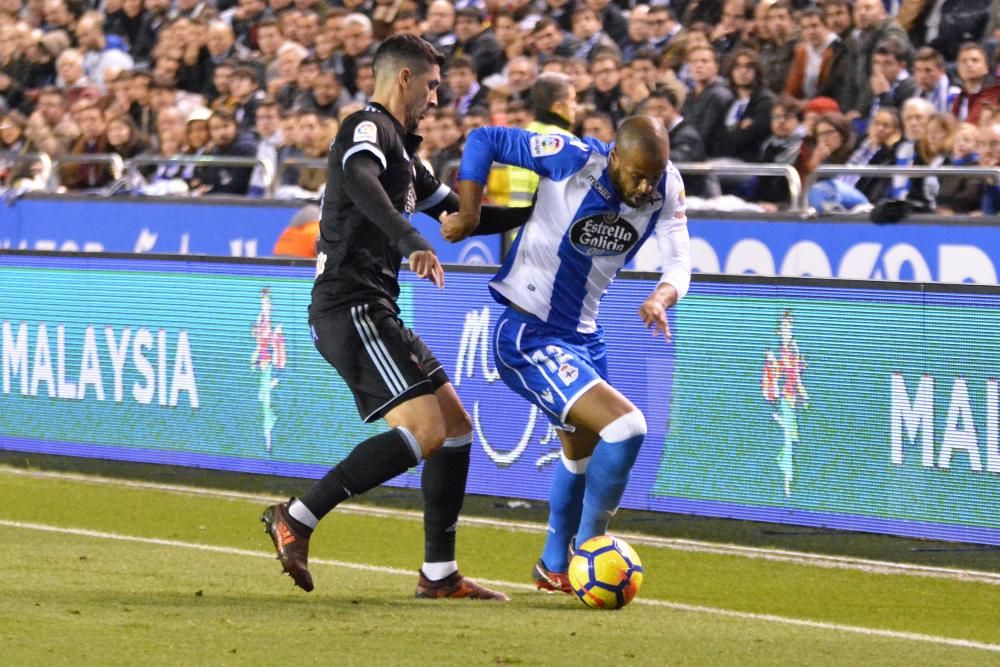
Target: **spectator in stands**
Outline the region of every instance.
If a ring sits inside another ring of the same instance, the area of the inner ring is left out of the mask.
[[[961,90],[958,86],[952,85],[945,68],[945,62],[943,56],[937,51],[929,46],[919,49],[914,57],[913,76],[917,84],[917,95],[931,103],[937,113],[948,113]]]
[[[199,157],[208,153],[210,148],[211,135],[209,129],[209,121],[212,111],[203,108],[195,110],[188,118],[185,124],[183,149],[185,156]],[[191,165],[185,165],[182,170],[182,177],[189,181],[195,177],[195,167]]]
[[[451,100],[448,106],[459,115],[466,113],[470,107],[485,104],[490,90],[477,81],[476,68],[474,61],[469,56],[455,56],[451,61],[447,70],[446,77]]]
[[[230,103],[226,105],[232,108],[232,113],[238,124],[241,132],[249,132],[255,130],[255,118],[257,107],[266,95],[259,89],[258,74],[254,68],[247,66],[240,66],[235,68],[230,80]]]
[[[712,46],[721,56],[725,57],[739,45],[744,30],[747,26],[747,8],[744,0],[723,0],[720,19],[716,22],[710,36]]]
[[[341,85],[334,72],[330,71],[321,71],[316,78],[311,91],[300,97],[296,104],[296,108],[303,111],[313,111],[323,118],[336,119],[340,108],[352,102],[351,96]]]
[[[724,127],[716,129],[709,144],[709,155],[713,157],[726,157],[748,162],[755,160],[763,143],[770,134],[771,114],[774,95],[764,84],[764,78],[760,57],[755,50],[745,48],[738,48],[732,52],[728,62],[726,75],[733,98],[724,116]]]
[[[103,29],[109,38],[113,36],[119,37],[124,41],[125,49],[132,58],[136,64],[147,65],[150,61],[152,50],[156,40],[156,32],[155,19],[152,13],[143,8],[143,0],[122,0],[120,8],[115,11],[109,11],[109,6],[105,5],[106,15],[103,20]]]
[[[283,142],[283,135],[281,127],[280,108],[276,102],[266,98],[258,105],[255,120],[255,131],[257,142],[257,149],[256,156],[259,161],[269,165],[272,176],[277,174],[278,162],[278,154]],[[252,196],[258,197],[266,195],[268,185],[264,169],[261,165],[256,165],[252,173],[248,193]]]
[[[651,29],[650,46],[659,52],[663,51],[679,33],[682,27],[673,11],[665,5],[657,4],[650,7],[648,16]]]
[[[151,100],[151,88],[152,78],[150,73],[146,71],[135,71],[128,77],[127,94],[129,104],[128,113],[141,133],[150,137],[155,131],[155,120]]]
[[[893,39],[904,54],[910,46],[906,33],[894,17],[887,15],[886,8],[881,0],[857,0],[854,14],[858,29],[858,56],[856,65],[855,84],[861,92],[849,116],[860,117],[866,115],[872,104],[873,95],[880,95],[871,90],[871,81],[874,74],[873,65],[876,49],[884,42]]]
[[[760,51],[762,69],[765,74],[764,83],[769,90],[776,94],[785,91],[793,61],[796,56],[797,41],[789,3],[785,0],[777,0],[766,9],[766,22],[768,38],[761,46]],[[824,51],[821,47],[819,54]]]
[[[186,118],[182,111],[175,106],[168,106],[157,110],[155,119],[156,133],[156,142],[160,147],[160,153],[163,154],[163,143],[172,146],[176,146],[175,152],[181,152],[185,146]]]
[[[688,122],[678,109],[678,102],[676,94],[668,88],[661,88],[651,93],[649,98],[641,104],[637,112],[650,115],[660,119],[668,130],[670,141],[671,160],[675,162],[702,162],[706,157],[703,138],[695,126]]]
[[[502,10],[493,15],[492,24],[494,33],[504,53],[504,65],[508,66],[514,59],[525,55],[527,50],[525,35],[521,30],[517,20],[511,12],[506,10]]]
[[[982,178],[976,177],[939,177],[940,184],[936,212],[943,215],[960,214],[969,214],[981,208],[984,186]],[[951,114],[938,114],[941,118],[940,122],[946,125],[950,123],[955,127],[950,154],[943,164],[951,166],[979,166],[979,155],[977,148],[978,128],[970,123],[956,124]],[[933,127],[933,121],[928,128]]]
[[[68,3],[64,0],[44,0],[43,5],[43,10],[44,22],[41,27],[44,32],[50,32],[56,30],[64,30],[68,35],[72,33],[76,18],[69,8]]]
[[[56,86],[62,90],[68,105],[71,106],[83,97],[95,103],[100,97],[99,89],[86,77],[83,67],[83,56],[77,49],[67,49],[60,54],[56,61],[56,69],[57,75]]]
[[[906,100],[917,95],[918,89],[917,83],[910,75],[907,69],[907,50],[902,44],[890,39],[878,45],[873,55],[868,90],[870,95],[872,114],[882,107],[894,107],[900,110]]]
[[[918,97],[913,97],[905,101],[902,107],[903,131],[903,139],[894,146],[895,166],[927,166],[918,145],[925,139],[927,124],[934,111],[933,105],[928,101]],[[924,211],[932,211],[938,186],[937,179],[910,178],[903,176],[896,176],[892,178],[888,196],[894,199],[906,199]]]
[[[225,61],[215,65],[212,74],[212,79],[210,93],[208,99],[210,108],[219,108],[232,112],[234,107],[231,98],[231,83],[232,75],[235,70],[237,65],[235,61]]]
[[[102,94],[106,91],[105,81],[108,73],[133,69],[134,61],[127,51],[128,46],[119,35],[105,35],[103,27],[104,17],[101,12],[92,11],[84,14],[76,23],[75,30],[78,45],[83,57],[83,69],[86,75],[97,87]]]
[[[697,130],[705,142],[709,155],[713,154],[714,143],[711,139],[725,123],[726,114],[734,100],[734,94],[719,76],[719,65],[718,56],[713,48],[706,46],[700,46],[688,51],[687,59],[694,85],[684,104],[682,114]]]
[[[320,31],[320,21],[319,16],[315,11],[309,10],[301,10],[298,12],[297,31],[297,42],[309,49],[315,49],[317,36]]]
[[[292,42],[287,42],[278,49],[276,60],[276,74],[268,81],[267,88],[268,95],[273,98],[285,109],[289,109],[294,102],[298,92],[296,81],[301,63],[308,57],[308,51],[300,45]],[[283,92],[287,88],[288,92]]]
[[[602,27],[602,31],[619,47],[627,43],[629,39],[628,30],[628,22],[619,7],[608,0],[584,0],[583,4],[594,12]]]
[[[460,118],[464,137],[468,137],[469,132],[480,127],[485,127],[491,125],[491,120],[489,110],[485,107],[481,106],[471,107],[465,116]]]
[[[568,33],[572,27],[572,14],[575,4],[573,0],[545,0],[542,12],[542,19],[552,19],[561,31]]]
[[[632,66],[627,66],[623,69],[620,81],[620,86],[622,94],[618,101],[618,105],[621,114],[620,119],[633,114],[635,109],[642,101],[648,97],[651,90],[643,78]]]
[[[62,156],[78,138],[81,130],[67,112],[68,102],[59,89],[52,86],[41,89],[35,109],[28,118],[25,134],[28,139],[30,152],[44,152],[54,157]]]
[[[869,124],[866,138],[861,143],[845,160],[843,147],[850,145],[850,134],[844,135],[846,119],[830,114],[821,116],[816,125],[817,144],[812,157],[812,164],[814,168],[824,164],[843,164],[863,166],[889,165],[895,162],[894,147],[901,137],[901,123],[898,112],[894,108],[888,107],[878,110]],[[864,204],[874,204],[883,198],[889,187],[886,179],[847,174],[828,179],[822,180],[813,185],[809,192],[809,204],[819,212],[832,212],[849,211]],[[850,132],[848,124],[845,128]]]
[[[254,55],[254,60],[265,71],[265,81],[269,81],[277,72],[276,62],[278,51],[285,42],[278,21],[270,16],[266,16],[256,26],[256,37],[257,51]]]
[[[538,62],[534,58],[526,56],[520,56],[513,58],[506,66],[506,76],[507,90],[512,98],[521,100],[530,103],[530,91],[539,74]]]
[[[67,153],[72,156],[86,156],[96,154],[104,154],[109,152],[109,146],[106,134],[106,126],[102,110],[95,104],[89,102],[78,111],[78,121],[81,132],[80,136]],[[82,162],[68,162],[59,168],[59,179],[62,186],[69,190],[89,190],[108,185],[113,179],[111,172],[106,164]]]
[[[4,187],[22,188],[30,181],[35,181],[33,188],[44,188],[42,164],[35,160],[17,159],[17,156],[24,155],[29,152],[30,145],[24,133],[27,124],[27,120],[24,115],[17,111],[9,111],[0,118],[0,183]]]
[[[456,41],[449,55],[449,65],[457,56],[467,56],[474,62],[477,79],[481,80],[500,71],[504,61],[503,49],[492,32],[485,28],[482,12],[474,5],[467,5],[456,12],[455,26],[454,30]]]
[[[290,80],[279,90],[275,96],[276,101],[286,110],[291,109],[296,106],[296,102],[304,98],[311,93],[316,80],[320,72],[320,64],[316,58],[311,56],[300,60],[297,67],[294,79]],[[291,59],[295,58],[292,56],[284,56]]]
[[[371,20],[363,14],[353,13],[344,17],[342,31],[343,51],[335,70],[344,87],[353,95],[358,91],[357,81],[359,66],[359,60],[363,58],[372,58],[379,43],[374,40]]]
[[[622,58],[627,63],[631,63],[638,51],[651,48],[651,40],[653,33],[650,17],[650,7],[645,4],[637,4],[629,13],[627,21],[627,37],[622,46]]]
[[[571,58],[592,62],[599,53],[610,52],[620,57],[621,53],[619,48],[613,39],[603,31],[601,21],[595,11],[586,6],[577,6],[572,15],[572,36],[579,42]]]
[[[838,58],[838,50],[842,43],[835,33],[827,28],[821,11],[816,8],[808,8],[799,13],[799,24],[801,37],[796,47],[792,63],[783,92],[800,99],[808,99],[818,96],[835,97],[842,90],[848,88],[853,73],[851,60],[844,58]],[[852,97],[838,102],[842,108],[849,108]],[[839,66],[838,70],[834,71],[834,65]]]
[[[659,87],[661,74],[658,68],[658,57],[656,52],[650,48],[636,51],[632,60],[627,66],[645,85],[650,92]]]
[[[537,22],[531,31],[531,44],[539,62],[543,64],[554,57],[572,57],[578,45],[575,39],[565,32],[557,21],[550,17],[544,17]]]
[[[997,8],[997,3],[986,0],[901,0],[899,8],[898,19],[903,28],[909,31],[910,38],[914,44],[924,44],[941,51],[946,60],[951,61],[955,59],[958,47],[964,42],[970,41],[977,42],[983,38],[989,17],[991,5]]]
[[[391,35],[408,34],[419,37],[423,34],[420,25],[420,18],[418,14],[412,11],[400,11],[395,17],[392,22],[391,31]]]
[[[224,111],[214,111],[208,121],[210,143],[207,155],[223,157],[254,157],[256,153],[256,146],[251,136],[239,133],[237,124],[232,115]],[[196,168],[193,182],[196,192],[203,194],[247,195],[252,167],[213,166]]]
[[[373,64],[373,58],[365,57],[359,59],[357,65],[358,68],[356,80],[357,90],[352,97],[353,102],[362,106],[367,103],[374,93],[375,80]],[[341,121],[343,114],[340,114]]]
[[[424,28],[423,38],[428,41],[444,54],[449,54],[457,41],[453,32],[455,23],[455,7],[450,0],[434,0],[428,6]]]
[[[583,117],[581,129],[581,135],[587,137],[593,137],[606,143],[613,143],[615,138],[615,126],[613,120],[608,114],[597,111],[593,111],[588,113]]]
[[[978,124],[985,105],[994,106],[1000,103],[1000,82],[988,72],[986,51],[976,43],[966,43],[961,46],[958,53],[957,73],[961,83],[961,90],[952,103],[951,112],[958,120]]]
[[[339,123],[334,119],[325,119],[310,111],[301,111],[296,113],[298,127],[302,144],[302,156],[311,159],[322,159],[327,157],[329,146],[336,134],[334,127],[339,129]],[[319,199],[326,181],[326,168],[325,164],[321,167],[301,167],[297,169],[297,177],[295,184],[300,191],[294,195],[300,198],[312,198]]]
[[[27,120],[19,111],[9,111],[0,118],[0,153],[20,153],[25,152],[28,145],[27,139],[25,135],[25,128],[27,124]]]
[[[851,10],[851,0],[825,0],[821,5],[824,22],[827,28],[837,36],[839,42],[835,43],[833,57],[830,67],[831,71],[837,72],[839,77],[842,71],[845,78],[841,79],[831,76],[830,81],[835,90],[827,90],[827,95],[837,101],[840,108],[847,112],[857,109],[857,84],[859,67],[858,63],[860,47],[854,33],[854,28]]]
[[[770,119],[771,136],[766,139],[760,149],[756,162],[767,164],[776,164],[795,165],[798,161],[805,134],[805,129],[802,124],[802,108],[798,100],[789,95],[783,95],[776,99],[772,107]],[[788,179],[776,176],[759,178],[752,199],[763,204],[765,210],[776,210],[777,206],[766,206],[785,203],[789,201]]]
[[[150,147],[149,141],[139,131],[131,117],[126,114],[111,118],[107,123],[106,132],[109,152],[118,154],[125,160],[147,152]]]
[[[461,160],[464,137],[458,116],[452,109],[435,109],[432,115],[431,133],[435,146],[435,150],[431,160],[431,166],[434,174],[447,185],[456,187],[457,183],[454,179],[458,172],[451,174],[453,181],[445,180],[451,166],[457,167],[457,163]]]
[[[150,88],[150,104],[154,114],[159,114],[163,109],[174,108],[181,113],[181,124],[194,109],[205,107],[205,101],[202,96],[177,89],[168,85],[159,84],[154,81]]]
[[[1000,165],[1000,123],[992,122],[980,128],[978,141],[980,157],[980,163],[984,166],[995,167]],[[997,215],[1000,211],[1000,185],[994,179],[990,179],[984,186],[981,208],[983,214],[990,215]]]
[[[616,125],[623,119],[625,115],[622,105],[623,92],[621,87],[622,69],[622,63],[617,55],[605,52],[597,55],[591,65],[591,75],[593,84],[586,94],[584,104],[591,107],[595,110],[609,114],[615,121]]]

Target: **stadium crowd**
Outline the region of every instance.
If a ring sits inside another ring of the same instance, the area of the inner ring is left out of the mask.
[[[996,0],[771,0],[655,0],[649,5],[626,0],[239,0],[0,0],[0,149],[5,182],[24,189],[43,188],[40,163],[16,157],[41,151],[58,160],[60,185],[71,191],[106,191],[116,180],[108,164],[68,161],[67,156],[114,153],[122,157],[187,155],[258,158],[278,172],[277,197],[317,198],[325,181],[325,168],[305,166],[276,170],[288,158],[324,158],[342,120],[365,104],[373,89],[372,55],[381,40],[394,33],[420,34],[448,58],[438,108],[421,122],[422,156],[440,177],[451,177],[467,131],[481,125],[527,126],[538,123],[610,142],[619,123],[633,113],[658,116],[669,128],[674,163],[710,160],[793,165],[804,180],[819,165],[1000,165],[1000,3]],[[998,188],[987,179],[970,176],[885,179],[843,175],[820,181],[809,190],[809,203],[819,211],[851,210],[887,199],[906,200],[916,209],[944,213],[996,213],[1000,207]],[[164,163],[142,168],[142,185],[129,185],[148,194],[268,194],[264,169]],[[687,179],[690,195],[733,194],[763,210],[774,210],[788,201],[787,184],[777,176],[722,181]],[[532,99],[532,86],[543,71],[567,76],[577,97],[570,113]],[[521,181],[499,169],[488,186],[494,202],[516,202]]]

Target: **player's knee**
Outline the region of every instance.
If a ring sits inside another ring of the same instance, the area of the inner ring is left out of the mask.
[[[600,431],[600,435],[603,440],[607,442],[618,442],[644,437],[647,432],[647,425],[643,414],[638,410],[634,410],[617,418],[608,424]]]
[[[470,415],[463,409],[458,416],[452,419],[448,425],[447,434],[450,439],[457,436],[461,436],[467,434],[471,434],[473,427],[472,421]]]
[[[413,430],[414,434],[420,446],[423,458],[427,458],[440,450],[444,443],[446,438],[446,431],[444,425],[439,421],[433,421],[422,424]]]

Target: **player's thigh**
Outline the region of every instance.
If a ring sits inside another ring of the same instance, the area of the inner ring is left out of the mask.
[[[418,360],[417,352],[407,330],[389,308],[378,304],[359,304],[343,308],[312,322],[314,344],[322,355],[336,370],[354,397],[359,413],[366,422],[375,421],[396,406],[416,397],[426,395],[433,396],[434,383]]]
[[[466,410],[452,384],[448,382],[438,388],[435,392],[446,428],[446,437],[452,438],[462,436],[471,433],[472,429],[471,418]]]
[[[602,381],[587,389],[576,401],[570,409],[567,421],[570,425],[578,428],[582,427],[598,435],[608,425],[620,417],[637,410],[636,406],[609,383]]]
[[[590,359],[590,353],[585,345],[576,345],[548,327],[531,322],[507,311],[499,320],[494,335],[494,352],[497,370],[506,385],[541,409],[555,425],[564,425],[573,405],[592,387],[605,381]]]
[[[600,438],[598,434],[583,426],[577,426],[574,431],[569,431],[561,429],[557,430],[558,435],[562,444],[563,451],[567,458],[576,461],[591,456]]]
[[[389,426],[393,428],[402,427],[414,435],[420,446],[422,454],[425,458],[433,454],[441,447],[446,436],[446,432],[443,417],[435,394],[429,394],[414,397],[398,404],[393,407],[384,414],[384,418]]]

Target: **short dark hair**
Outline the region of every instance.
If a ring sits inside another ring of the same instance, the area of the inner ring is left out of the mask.
[[[919,49],[914,56],[914,61],[928,61],[932,62],[940,69],[945,69],[945,60],[942,54],[933,47],[926,46]]]
[[[567,75],[554,72],[548,72],[539,75],[533,84],[531,90],[530,98],[533,110],[537,117],[539,113],[550,111],[553,105],[576,94],[571,80]]]
[[[652,91],[651,91],[647,99],[661,99],[667,102],[670,106],[679,111],[679,101],[676,93],[670,88],[665,86]]]
[[[802,103],[796,98],[786,93],[783,93],[775,99],[772,106],[772,110],[778,108],[783,109],[786,115],[794,115],[800,122],[804,116]]]
[[[888,38],[878,43],[874,52],[875,55],[887,55],[892,57],[899,62],[906,63],[908,60],[909,52],[906,46],[902,44],[899,40],[892,38]]]
[[[476,65],[473,59],[466,55],[457,55],[451,59],[447,69],[450,71],[457,69],[468,69],[475,73],[477,70]]]
[[[381,70],[392,71],[397,71],[407,67],[416,73],[422,73],[435,65],[443,68],[445,60],[443,55],[432,45],[424,39],[408,34],[398,34],[388,38],[376,50],[373,61],[373,67],[377,76]]]
[[[799,24],[804,19],[810,17],[816,17],[825,27],[827,24],[824,13],[818,6],[811,6],[805,8],[799,12],[798,17]]]

